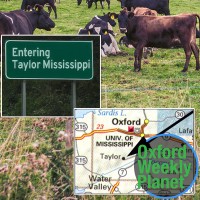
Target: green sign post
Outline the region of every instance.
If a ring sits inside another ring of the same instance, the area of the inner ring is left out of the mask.
[[[53,41],[31,40],[8,40],[5,45],[5,74],[8,79],[38,79],[71,80],[89,80],[93,78],[93,41]]]

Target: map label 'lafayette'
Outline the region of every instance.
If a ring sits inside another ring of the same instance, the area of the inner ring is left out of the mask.
[[[192,134],[193,132],[193,130],[189,128],[179,128],[179,133],[183,134],[187,133],[185,134],[189,133],[187,134]]]

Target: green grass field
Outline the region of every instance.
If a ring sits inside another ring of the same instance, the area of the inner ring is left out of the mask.
[[[148,107],[152,108],[161,107],[167,108],[174,107],[192,107],[196,109],[196,134],[198,139],[200,131],[200,72],[195,71],[195,60],[193,55],[190,62],[189,68],[187,73],[181,73],[185,59],[183,49],[159,49],[154,52],[154,56],[142,61],[142,71],[138,73],[133,72],[133,49],[129,49],[125,47],[119,48],[128,55],[110,56],[106,58],[102,58],[102,90],[101,107],[116,108],[143,108]],[[89,20],[95,15],[103,15],[103,13],[112,12],[120,13],[120,3],[116,0],[111,0],[111,8],[109,11],[105,2],[105,10],[101,9],[98,1],[98,9],[95,9],[94,4],[89,10],[84,0],[80,6],[77,6],[76,0],[61,0],[60,4],[57,2],[57,7],[58,19],[54,19],[54,12],[51,13],[51,18],[56,22],[56,27],[49,32],[42,30],[36,30],[34,34],[52,34],[57,35],[62,34],[68,34],[72,35],[77,34],[79,28],[84,27]],[[40,199],[43,195],[50,199],[59,199],[65,195],[72,196],[72,182],[73,178],[71,170],[65,180],[66,186],[60,187],[60,197],[50,198],[54,194],[48,186],[41,185],[41,188],[37,187],[37,190],[30,192],[31,186],[14,185],[13,192],[9,198],[0,195],[0,199],[19,199],[17,193],[19,189],[18,186],[24,188],[27,195],[27,199]],[[200,7],[199,0],[170,0],[170,8],[171,14],[188,13],[196,13],[200,14]],[[0,11],[7,11],[20,9],[22,0],[14,0],[6,1],[0,0]],[[154,199],[150,197],[94,197],[80,197],[77,199],[98,199],[125,200]],[[45,132],[40,131],[40,136],[33,138],[36,140],[43,138],[42,146],[37,155],[50,152],[51,146],[47,146],[44,140],[50,140],[45,136]],[[55,173],[59,173],[64,176],[59,167],[54,170],[55,172],[48,171],[48,177],[53,175],[57,177]],[[12,142],[22,141],[24,135],[21,139],[13,138],[9,144],[11,149],[16,149],[16,145],[12,147]],[[16,157],[23,153],[28,151],[27,148],[24,149],[19,145],[21,152],[16,150]],[[117,25],[114,30],[117,34],[117,42],[121,36]],[[184,199],[200,199],[198,192],[194,197],[184,197]],[[4,181],[8,180],[10,175],[6,176],[1,175],[0,178]],[[6,128],[10,130],[12,127],[16,122],[14,121]],[[43,184],[38,179],[33,181],[34,184]],[[27,146],[33,142],[32,138],[29,138]],[[49,185],[52,183],[50,179],[46,179]],[[21,130],[25,127],[30,125],[23,126],[22,123]],[[6,134],[0,137],[7,138]],[[49,195],[44,192],[49,190]],[[15,154],[7,154],[11,156],[15,156]],[[15,173],[11,170],[11,176]],[[29,119],[27,123],[32,123]],[[4,121],[4,131],[6,125]],[[67,170],[69,160],[66,166]],[[37,174],[36,179],[40,176]],[[2,144],[0,140],[0,148]],[[66,148],[60,146],[58,148]],[[56,143],[54,146],[60,144]]]

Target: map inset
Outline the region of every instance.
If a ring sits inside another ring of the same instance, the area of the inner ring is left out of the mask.
[[[194,109],[183,109],[179,108],[177,109],[75,109],[74,113],[75,121],[74,130],[75,128],[75,140],[74,145],[75,149],[74,186],[76,195],[97,194],[106,195],[110,194],[117,195],[142,195],[146,194],[145,187],[138,189],[137,184],[138,182],[136,178],[134,165],[136,156],[134,153],[134,147],[140,142],[142,138],[148,139],[158,134],[174,134],[179,136],[186,140],[190,145],[194,147]],[[194,188],[191,188],[186,194],[194,194]],[[163,189],[162,193],[166,195],[169,191]],[[170,142],[167,137],[165,141]]]

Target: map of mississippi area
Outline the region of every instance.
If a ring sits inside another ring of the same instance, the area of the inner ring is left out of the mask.
[[[75,122],[74,127],[75,137],[74,148],[75,152],[74,159],[74,191],[76,195],[90,194],[113,195],[143,195],[147,194],[145,187],[138,188],[138,182],[136,178],[134,165],[136,156],[133,152],[134,148],[141,140],[141,138],[145,138],[146,140],[159,134],[174,134],[183,138],[194,148],[194,109],[184,109],[178,108],[176,109],[75,109],[74,112]],[[194,194],[194,189],[193,187],[185,194]],[[172,192],[163,189],[160,193],[165,194]],[[162,138],[164,142],[168,142],[169,136],[167,136]],[[155,158],[152,162],[156,162]]]

